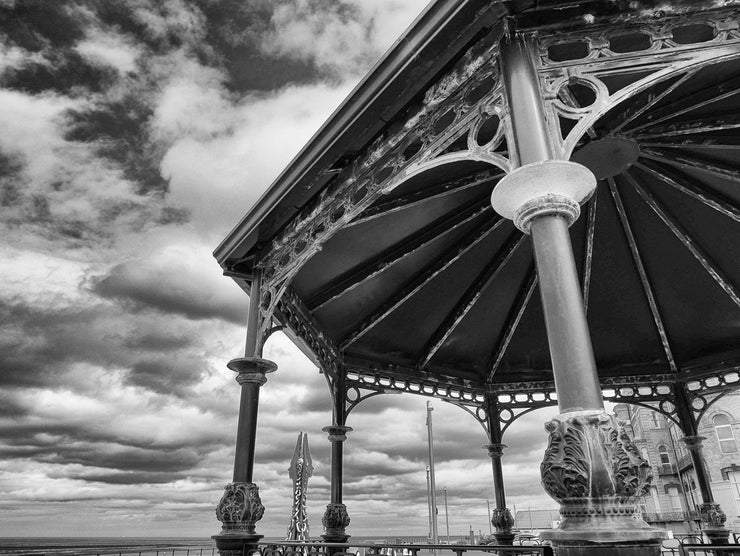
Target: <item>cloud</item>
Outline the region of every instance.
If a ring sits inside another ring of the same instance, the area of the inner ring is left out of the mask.
[[[166,313],[178,314],[191,319],[221,319],[238,324],[245,324],[248,299],[240,289],[220,276],[218,265],[206,254],[194,258],[192,246],[171,244],[145,257],[115,265],[103,276],[92,279],[90,289],[103,298],[117,300],[133,310],[154,309]],[[201,264],[205,258],[210,264]]]
[[[271,18],[272,27],[261,46],[268,53],[311,62],[320,70],[334,77],[361,76],[380,56],[402,32],[411,20],[428,2],[421,0],[402,2],[395,0],[383,0],[371,3],[356,0],[335,2],[324,0],[282,0],[276,7]]]

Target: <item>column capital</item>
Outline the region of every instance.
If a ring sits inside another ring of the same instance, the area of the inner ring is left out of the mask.
[[[493,508],[491,522],[498,534],[505,533],[511,533],[511,530],[515,523],[515,520],[508,508]],[[512,533],[511,537],[512,541],[514,537]]]
[[[678,440],[684,443],[689,451],[701,451],[702,445],[706,437],[697,435],[695,436],[686,436]]]
[[[322,428],[322,431],[328,433],[328,438],[330,442],[344,442],[346,439],[346,433],[353,431],[352,427],[344,425],[332,425]]]
[[[350,537],[346,533],[346,529],[349,525],[351,521],[347,511],[346,506],[342,503],[328,503],[324,516],[322,518],[322,523],[325,529],[325,534],[321,537],[327,542],[344,542]]]
[[[500,215],[513,221],[516,227],[525,233],[529,233],[531,221],[535,218],[547,215],[555,215],[564,216],[569,226],[580,216],[580,205],[592,195],[596,187],[596,180],[592,172],[584,166],[574,162],[559,160],[544,160],[519,167],[503,177],[495,187],[491,196],[491,202],[494,209]]]
[[[257,540],[263,536],[255,533],[255,524],[263,517],[264,509],[260,499],[258,486],[250,482],[236,482],[226,485],[223,495],[216,509],[216,517],[222,524],[222,530],[221,535],[237,536]]]
[[[255,383],[262,387],[267,381],[266,374],[273,372],[277,370],[277,364],[269,360],[255,357],[245,357],[231,360],[227,365],[229,369],[237,373],[236,381],[241,385]]]
[[[506,444],[498,443],[492,443],[481,446],[483,449],[487,450],[489,457],[494,458],[494,457],[499,458],[503,457],[504,450],[508,447]]]

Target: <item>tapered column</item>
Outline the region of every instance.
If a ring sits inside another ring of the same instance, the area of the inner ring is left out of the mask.
[[[715,502],[711,488],[709,475],[707,471],[702,453],[702,444],[706,437],[698,436],[698,425],[691,408],[691,404],[685,384],[679,382],[674,385],[674,390],[676,409],[680,424],[685,436],[681,440],[686,446],[691,458],[702,498],[702,503],[699,508],[703,529],[713,544],[728,544],[729,530],[725,528],[726,516],[719,504]]]
[[[495,531],[494,535],[498,544],[512,545],[516,533],[512,531],[515,521],[506,504],[502,459],[506,445],[502,443],[502,435],[498,412],[496,396],[489,393],[486,397],[486,410],[490,440],[490,443],[484,446],[492,462],[493,481],[494,485],[495,507],[492,513],[491,522]]]
[[[263,517],[264,509],[260,499],[258,486],[253,482],[253,475],[256,441],[256,432],[260,389],[267,381],[266,374],[277,370],[277,365],[273,362],[261,358],[261,345],[259,334],[260,274],[256,271],[251,285],[249,313],[245,357],[232,360],[227,364],[228,368],[237,373],[236,380],[241,388],[233,478],[233,482],[227,485],[216,510],[217,519],[222,522],[222,529],[220,534],[213,537],[221,556],[241,556],[245,551],[255,547],[257,541],[263,536],[256,533],[255,524]]]
[[[345,532],[351,521],[344,503],[342,494],[343,486],[343,445],[347,438],[346,434],[353,429],[345,425],[346,419],[346,393],[344,371],[340,370],[340,376],[334,381],[333,388],[333,425],[321,429],[326,432],[331,443],[331,487],[330,500],[322,520],[325,530],[322,538],[327,542],[345,542],[350,536]]]
[[[595,191],[596,181],[591,171],[579,164],[554,158],[551,138],[558,135],[549,133],[534,58],[535,48],[522,38],[516,37],[501,43],[501,70],[510,116],[510,156],[515,168],[499,182],[491,195],[493,208],[523,232],[531,235],[560,414],[546,425],[550,440],[541,467],[543,487],[561,506],[562,521],[559,529],[541,535],[553,543],[559,556],[657,556],[660,552],[660,539],[667,534],[649,527],[642,519],[638,504],[639,498],[647,492],[652,478],[649,464],[643,460],[632,441],[613,416],[605,411],[568,228],[580,216],[580,207]]]

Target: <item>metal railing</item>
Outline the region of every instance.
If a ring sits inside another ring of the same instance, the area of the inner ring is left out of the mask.
[[[159,548],[145,547],[132,549],[130,548],[121,548],[121,549],[110,547],[101,548],[91,547],[71,547],[69,548],[41,549],[27,548],[21,550],[20,548],[18,552],[10,552],[7,554],[18,554],[21,556],[80,556],[217,556],[217,552],[215,547],[163,547]]]
[[[740,544],[738,544],[738,534],[733,532],[730,536],[728,545],[721,545],[711,544],[707,538],[698,532],[698,534],[684,535],[671,539],[667,539],[662,542],[662,556],[731,556],[736,554],[740,556]]]
[[[480,552],[503,556],[553,556],[553,550],[551,546],[545,545],[517,545],[513,546],[495,545],[474,545],[452,544],[448,545],[432,544],[381,544],[359,543],[286,542],[258,542],[258,549],[244,556],[397,556],[426,556],[430,554],[440,556],[446,554],[453,553],[457,556],[462,556],[466,553]]]

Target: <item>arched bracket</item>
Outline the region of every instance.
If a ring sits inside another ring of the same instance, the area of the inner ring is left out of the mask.
[[[463,403],[455,400],[443,399],[443,401],[460,408],[473,417],[483,428],[490,442],[491,437],[487,414],[485,407],[481,404],[477,404]]]

